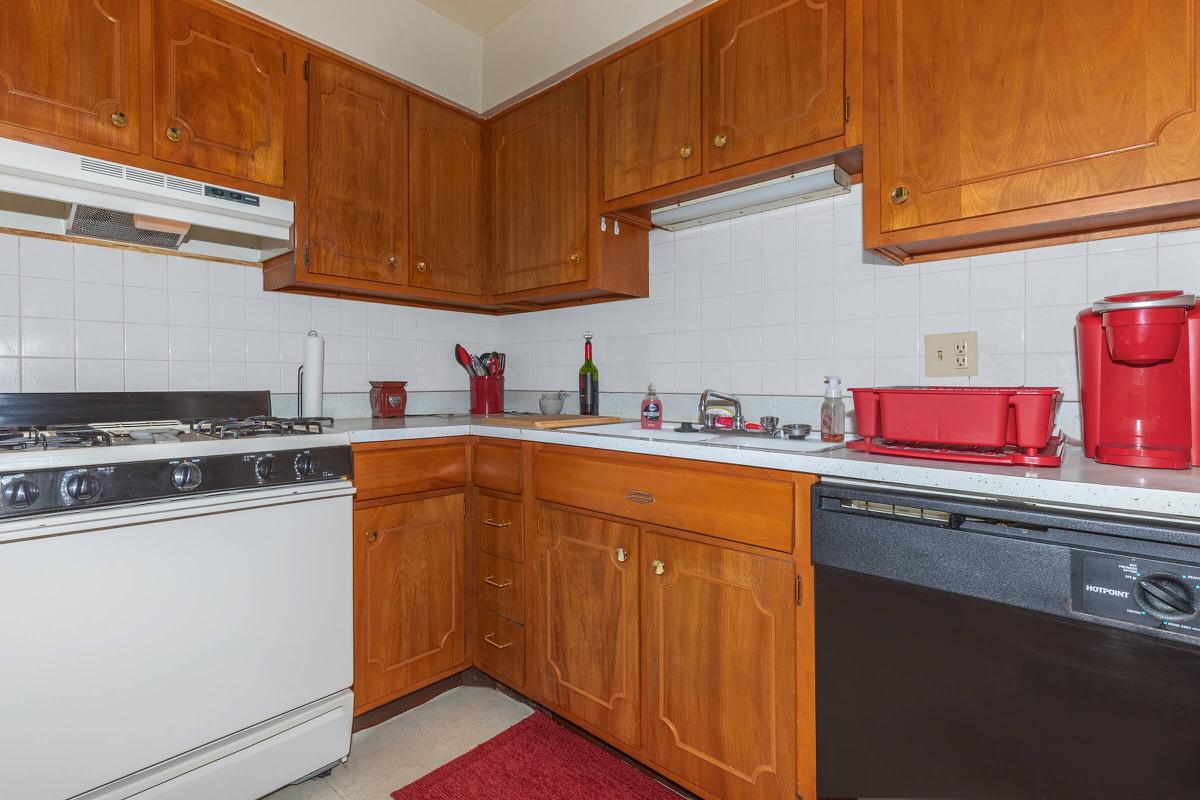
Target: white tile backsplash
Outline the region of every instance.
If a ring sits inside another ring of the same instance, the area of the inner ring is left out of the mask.
[[[474,351],[498,349],[508,353],[508,391],[574,388],[585,329],[593,331],[604,391],[639,394],[651,380],[662,393],[694,393],[710,387],[743,394],[820,396],[824,374],[840,373],[848,384],[1057,384],[1076,400],[1073,318],[1082,307],[1108,293],[1151,288],[1177,288],[1200,292],[1200,230],[1186,230],[903,266],[892,265],[862,249],[861,186],[849,195],[677,232],[653,231],[650,240],[650,298],[495,318],[369,303],[263,292],[258,268],[0,234],[0,391],[217,389],[264,389],[292,393],[307,331],[314,328],[326,338],[326,389],[333,393],[365,393],[368,379],[408,380],[413,392],[452,392],[466,389],[465,375],[451,360],[455,341]],[[972,329],[980,333],[980,376],[968,379],[925,379],[922,375],[923,335]]]
[[[263,292],[261,270],[246,266],[22,236],[0,235],[0,391],[154,391],[186,389],[267,389],[280,393],[293,392],[307,332],[314,328],[327,338],[327,388],[331,393],[366,393],[369,379],[409,380],[413,392],[465,391],[465,375],[452,361],[452,345],[459,340],[472,351],[500,349],[494,322],[474,315]],[[418,368],[418,348],[425,348],[428,367]],[[547,370],[525,377],[547,383]],[[544,362],[546,346],[529,350]],[[641,316],[644,335],[649,316]],[[627,319],[623,308],[614,317]]]

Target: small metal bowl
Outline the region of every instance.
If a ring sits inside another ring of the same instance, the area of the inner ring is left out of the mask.
[[[783,433],[790,439],[802,440],[806,438],[811,432],[813,426],[806,424],[787,424],[782,427]]]

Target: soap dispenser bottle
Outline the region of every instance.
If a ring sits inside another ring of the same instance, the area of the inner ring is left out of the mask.
[[[650,383],[641,404],[640,415],[641,429],[661,430],[662,426],[663,412],[662,404],[655,391],[654,383]]]
[[[821,429],[821,440],[825,442],[842,442],[845,437],[845,408],[840,383],[841,379],[837,376],[826,376],[825,381],[827,386],[820,413]]]

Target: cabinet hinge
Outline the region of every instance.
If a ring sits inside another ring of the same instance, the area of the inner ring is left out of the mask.
[[[288,56],[286,50],[282,54],[283,72],[286,73],[288,64]]]
[[[803,606],[803,578],[800,576],[796,576],[795,581],[795,602],[797,606]]]
[[[284,160],[283,165],[283,178],[286,182],[287,176],[287,162],[288,161]]]
[[[310,71],[309,60],[306,59],[303,68],[303,72],[304,80],[308,82]]]
[[[847,95],[844,99],[844,121],[848,122],[851,118],[851,97]]]
[[[306,243],[304,247],[304,263],[307,267],[310,263],[309,246],[310,245]]]

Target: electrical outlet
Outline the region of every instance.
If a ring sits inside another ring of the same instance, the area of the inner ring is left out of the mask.
[[[975,331],[941,334],[929,334],[925,336],[925,368],[924,372],[926,377],[944,377],[975,376],[979,375],[978,362],[978,336]]]

